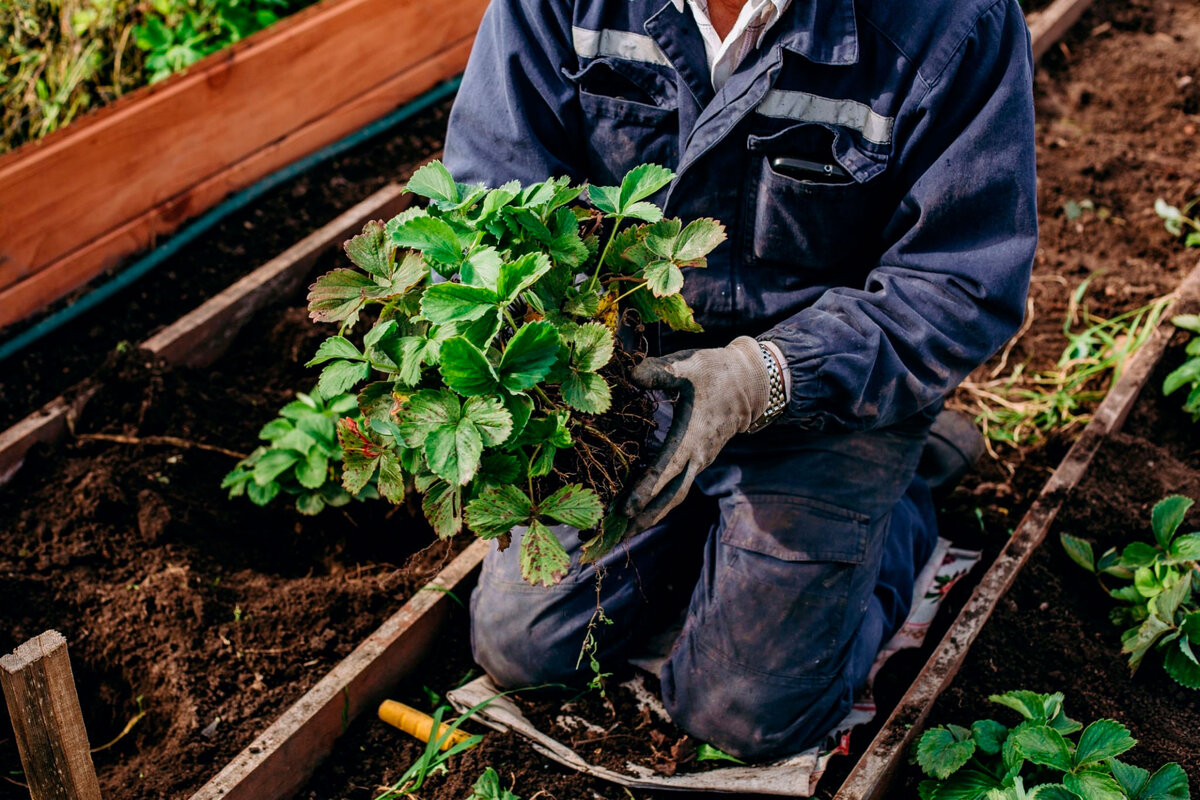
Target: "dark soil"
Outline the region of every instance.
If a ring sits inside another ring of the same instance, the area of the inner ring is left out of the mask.
[[[1101,448],[1082,485],[1069,497],[1055,527],[1022,573],[974,644],[955,682],[933,707],[930,724],[966,724],[979,717],[993,717],[1012,723],[1011,714],[987,702],[987,695],[1024,687],[1039,692],[1064,691],[1068,714],[1085,722],[1107,716],[1127,725],[1139,743],[1127,759],[1152,771],[1168,761],[1177,761],[1195,782],[1200,776],[1200,693],[1177,685],[1161,668],[1161,656],[1151,653],[1136,674],[1131,676],[1120,643],[1121,628],[1112,624],[1107,616],[1113,605],[1090,574],[1073,563],[1059,545],[1058,534],[1064,532],[1092,540],[1097,554],[1132,541],[1150,539],[1150,510],[1157,501],[1172,493],[1200,498],[1200,431],[1180,409],[1181,397],[1161,398],[1161,378],[1182,360],[1182,347],[1176,347],[1158,370],[1124,429]],[[907,794],[915,791],[918,770],[909,766],[902,779]],[[1200,514],[1193,512],[1185,524],[1186,531],[1200,526]]]
[[[52,625],[65,628],[82,680],[90,723],[115,735],[133,713],[143,679],[174,671],[200,699],[155,706],[128,738],[98,757],[106,785],[122,797],[181,796],[196,781],[137,790],[139,771],[152,782],[166,752],[191,768],[197,780],[214,771],[245,742],[235,721],[259,713],[255,729],[284,707],[288,699],[271,692],[253,711],[256,670],[266,686],[284,665],[304,674],[297,687],[304,688],[386,614],[377,586],[400,559],[380,537],[363,536],[365,507],[350,508],[351,523],[286,535],[299,517],[242,510],[252,527],[213,512],[201,534],[171,517],[159,539],[127,546],[115,532],[134,540],[143,489],[160,496],[190,475],[219,476],[229,461],[208,453],[76,443],[33,463],[20,478],[21,491],[44,503],[17,516],[7,489],[0,495],[0,530],[10,531],[0,552],[0,630],[15,630],[13,640]],[[1041,241],[1035,265],[1033,321],[1008,358],[1036,369],[1055,363],[1065,344],[1060,331],[1071,289],[1096,274],[1088,300],[1095,314],[1112,317],[1173,289],[1198,256],[1171,239],[1152,210],[1156,197],[1178,205],[1200,191],[1200,94],[1200,7],[1188,0],[1101,0],[1043,61],[1036,76]],[[1068,709],[1076,718],[1118,717],[1142,740],[1132,759],[1149,767],[1173,757],[1197,775],[1196,703],[1151,664],[1130,680],[1100,590],[1051,544],[1040,550],[971,654],[958,683],[934,709],[938,723],[998,714],[976,698],[1017,685],[1069,692]],[[162,313],[188,269],[167,267],[133,291],[120,312],[97,312],[11,368],[0,390],[0,413],[15,419],[83,376],[120,338],[137,339],[195,305],[201,295]],[[1156,423],[1163,451],[1142,440],[1128,453],[1107,449],[1063,520],[1094,539],[1142,529],[1150,504],[1169,491],[1200,492],[1187,461],[1200,446],[1182,422],[1168,416]],[[1065,435],[1019,451],[1000,451],[1004,462],[988,460],[943,504],[942,535],[986,551],[981,573],[1071,442]],[[510,736],[488,733],[481,746],[463,755],[419,793],[426,800],[459,800],[487,765],[522,797],[564,800],[629,798],[624,790],[565,771]],[[235,240],[244,248],[294,214],[307,194],[352,193],[355,201],[382,184],[391,151],[382,146],[377,164],[366,155],[341,177],[352,185],[331,186],[314,172],[298,198],[279,191],[273,224],[263,225],[252,210],[208,240],[189,268],[219,271],[208,292],[215,291],[337,213],[316,215],[308,228],[288,232],[258,257],[235,256],[237,267],[223,272]],[[369,798],[398,778],[423,746],[372,718],[352,726],[302,795],[306,798]],[[398,698],[430,709],[424,685],[439,693],[458,683],[471,667],[462,617]],[[965,581],[951,596],[923,651],[901,652],[879,676],[875,691],[882,721],[971,590]],[[241,431],[236,439],[195,421],[185,435],[249,450],[257,427],[281,404],[280,389],[221,420]],[[64,467],[66,456],[102,457],[118,460],[119,489]],[[40,518],[62,493],[57,484],[73,487],[84,502],[59,532]],[[288,581],[309,581],[319,601],[282,610]],[[226,360],[205,381],[255,374],[266,361]],[[834,758],[817,794],[831,798],[855,759]],[[329,636],[325,652],[290,642],[280,631]],[[185,566],[189,588],[172,597],[167,568]],[[164,515],[149,498],[141,515],[152,532]],[[176,728],[184,732],[175,751],[153,749]],[[854,736],[851,750],[861,753],[873,732],[871,725]],[[152,411],[188,423],[185,396],[177,409]],[[259,645],[232,638],[261,624]],[[1067,204],[1087,201],[1095,208],[1073,219]],[[48,363],[65,364],[63,376],[36,375]],[[250,650],[296,646],[284,656],[253,654]],[[211,740],[197,732],[218,715],[222,717]],[[307,355],[311,342],[271,343]],[[113,414],[104,423],[124,430],[132,417]],[[115,508],[125,521],[97,531]],[[1158,719],[1183,706],[1185,730],[1177,718]],[[302,312],[292,311],[291,329],[303,329]],[[893,796],[912,796],[912,783],[897,786]],[[426,128],[431,142],[442,135],[437,121]],[[1138,416],[1129,422],[1130,436],[1142,436]],[[199,613],[185,606],[194,593],[201,598]],[[230,561],[216,587],[210,574]],[[25,610],[31,595],[41,596],[40,608]],[[75,341],[103,343],[76,351]],[[202,396],[216,403],[223,389]]]
[[[218,482],[236,459],[204,450],[75,440],[50,451],[35,451],[0,498],[0,653],[49,628],[59,629],[67,638],[91,740],[96,747],[114,738],[141,708],[148,712],[120,742],[95,756],[105,796],[129,798],[177,798],[194,791],[449,561],[459,545],[436,544],[424,521],[378,503],[357,503],[310,518],[301,516],[283,500],[261,509],[244,499],[228,500]],[[302,365],[325,333],[307,320],[304,308],[279,308],[260,314],[212,369],[168,371],[134,350],[113,358],[101,371],[103,388],[84,410],[75,430],[138,437],[168,435],[248,452],[255,446],[258,429],[300,388],[315,379]],[[19,764],[6,720],[0,731],[0,775],[19,780]],[[0,797],[28,796],[10,782],[0,782]]]
[[[405,181],[414,169],[434,156],[442,148],[449,99],[392,130],[287,182],[225,220],[123,292],[3,363],[0,375],[0,428],[5,428],[91,374],[96,367],[120,342],[140,342],[280,253],[388,183]],[[37,319],[0,331],[0,341],[6,340]],[[58,308],[71,303],[70,296],[54,306]],[[111,277],[105,274],[91,285]]]

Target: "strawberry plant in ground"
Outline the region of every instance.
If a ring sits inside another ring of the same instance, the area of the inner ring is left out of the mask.
[[[1065,715],[1062,693],[1042,694],[1020,690],[989,696],[990,701],[1017,711],[1024,720],[1012,728],[992,719],[975,720],[969,728],[957,725],[939,726],[927,730],[919,739],[913,757],[928,777],[917,786],[921,800],[1133,800],[1184,800],[1190,796],[1187,776],[1177,763],[1168,763],[1153,773],[1118,758],[1137,745],[1126,727],[1113,719],[1099,719],[1086,727]]]
[[[1081,566],[1100,577],[1109,576],[1129,583],[1115,588],[1101,586],[1120,604],[1109,613],[1113,623],[1126,628],[1122,635],[1122,652],[1128,654],[1131,671],[1136,671],[1147,654],[1154,648],[1163,653],[1163,664],[1168,674],[1181,685],[1200,690],[1200,603],[1200,533],[1181,534],[1179,529],[1194,500],[1174,494],[1156,503],[1150,516],[1153,542],[1133,541],[1119,550],[1113,546],[1097,558],[1090,541],[1062,532],[1060,538],[1067,554]]]
[[[394,504],[417,492],[427,519],[441,538],[466,529],[506,546],[512,528],[524,525],[520,559],[525,580],[548,585],[560,581],[570,564],[566,553],[548,526],[559,522],[589,532],[584,555],[589,561],[612,549],[625,533],[626,519],[605,511],[634,467],[652,424],[649,402],[627,380],[632,358],[621,338],[635,339],[641,323],[662,322],[678,330],[700,331],[681,292],[684,268],[704,267],[706,255],[724,239],[724,228],[714,220],[668,220],[648,199],[671,181],[673,173],[656,165],[637,166],[616,187],[572,186],[563,178],[523,187],[514,182],[494,189],[457,183],[439,162],[416,171],[406,189],[430,201],[385,222],[371,222],[344,247],[355,268],[340,268],[320,277],[311,287],[308,304],[314,321],[338,324],[338,333],[322,343],[309,365],[323,367],[317,389],[326,397],[356,389],[363,422],[347,417],[337,427],[343,454],[343,488],[356,496],[374,479],[381,494]],[[347,336],[368,311],[372,325],[357,342]]]

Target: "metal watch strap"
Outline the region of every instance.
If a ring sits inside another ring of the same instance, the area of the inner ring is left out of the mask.
[[[784,387],[784,382],[778,361],[768,347],[760,342],[759,347],[769,377],[769,394],[767,407],[762,415],[749,426],[747,433],[753,433],[763,429],[781,415],[787,403]]]

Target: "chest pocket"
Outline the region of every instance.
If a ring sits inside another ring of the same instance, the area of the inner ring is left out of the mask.
[[[577,72],[565,71],[566,77],[576,85],[586,128],[590,181],[600,184],[617,184],[627,171],[640,164],[650,162],[674,169],[678,161],[678,117],[675,80],[662,69],[622,59],[603,57],[592,60]]]
[[[746,219],[753,222],[745,228],[744,258],[749,264],[779,269],[836,270],[844,274],[847,268],[868,270],[881,249],[879,210],[883,207],[883,181],[879,176],[886,169],[887,156],[858,149],[847,131],[821,123],[795,123],[769,134],[748,137],[749,161],[745,187]]]

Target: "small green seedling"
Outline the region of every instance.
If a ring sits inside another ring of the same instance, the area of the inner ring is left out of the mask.
[[[1024,719],[1012,729],[992,719],[977,720],[969,728],[956,725],[937,726],[926,731],[918,740],[913,759],[930,778],[917,786],[921,800],[1131,800],[1184,800],[1190,797],[1187,775],[1177,763],[1169,763],[1153,773],[1117,759],[1137,744],[1125,726],[1112,719],[1099,719],[1086,727],[1064,715],[1062,693],[1040,694],[1029,691],[1013,691],[988,698],[1019,713]]]
[[[1164,668],[1172,678],[1185,687],[1200,689],[1200,585],[1200,533],[1179,534],[1179,529],[1194,500],[1176,494],[1159,501],[1152,510],[1151,523],[1153,542],[1134,541],[1119,551],[1113,547],[1096,559],[1091,542],[1065,533],[1059,535],[1067,554],[1079,565],[1096,574],[1106,592],[1121,604],[1109,614],[1115,625],[1128,626],[1122,635],[1123,652],[1128,654],[1131,671],[1136,671],[1151,648],[1162,651]],[[1117,588],[1110,588],[1104,584],[1104,575],[1130,582]]]
[[[340,268],[318,278],[308,294],[311,318],[339,325],[338,333],[321,344],[310,365],[322,365],[319,389],[328,396],[356,390],[363,421],[348,417],[337,424],[343,455],[342,487],[356,496],[376,477],[379,494],[397,504],[411,489],[422,496],[423,512],[438,535],[447,539],[466,527],[482,538],[507,542],[513,527],[525,527],[519,558],[523,577],[530,583],[555,584],[567,573],[570,559],[550,526],[558,523],[593,533],[584,546],[585,561],[609,552],[626,533],[626,518],[604,511],[633,467],[633,456],[610,436],[628,413],[612,407],[612,385],[605,372],[619,347],[615,334],[630,309],[644,322],[663,322],[678,330],[699,331],[683,295],[684,268],[704,267],[706,255],[726,237],[717,221],[668,219],[647,199],[668,185],[674,173],[655,165],[636,166],[617,187],[572,186],[566,177],[523,187],[514,181],[496,189],[458,184],[440,162],[431,162],[414,173],[406,190],[429,200],[426,208],[411,208],[388,222],[371,222],[344,247],[355,268]],[[366,309],[374,312],[371,327],[357,344],[346,336]],[[578,454],[574,471],[563,471],[566,451]],[[586,194],[591,206],[572,205]],[[597,443],[582,451],[583,438]]]
[[[521,800],[517,795],[501,786],[499,777],[495,770],[489,766],[484,771],[473,787],[472,794],[463,800]]]
[[[1170,320],[1175,326],[1195,334],[1186,346],[1187,361],[1165,377],[1162,390],[1166,397],[1184,387],[1189,387],[1189,391],[1185,400],[1183,409],[1192,416],[1193,421],[1200,421],[1200,315],[1177,315]]]
[[[1200,195],[1187,203],[1181,208],[1170,205],[1161,198],[1156,199],[1154,209],[1157,215],[1164,220],[1164,225],[1168,233],[1177,238],[1183,237],[1185,247],[1200,247],[1200,214],[1196,214],[1200,201]]]
[[[225,476],[220,487],[228,489],[230,497],[246,496],[257,505],[266,506],[281,492],[295,497],[296,509],[305,515],[315,515],[327,506],[340,507],[351,501],[352,495],[341,487],[341,450],[336,433],[336,420],[358,410],[357,398],[352,394],[324,394],[319,387],[310,394],[298,392],[296,398],[281,409],[279,417],[267,423],[258,436],[269,444],[256,449]],[[379,496],[374,487],[365,485],[353,496],[361,499]]]
[[[435,771],[446,771],[446,762],[456,755],[472,748],[482,741],[482,735],[472,735],[445,749],[441,749],[451,738],[461,725],[499,697],[513,694],[516,689],[491,696],[465,711],[461,716],[443,726],[442,721],[451,706],[443,705],[433,711],[430,737],[422,754],[405,772],[400,779],[373,800],[388,800],[413,794],[423,786],[426,779]],[[528,689],[544,688],[539,686]]]
[[[746,762],[711,745],[706,743],[699,743],[696,749],[696,757],[697,761],[728,761],[737,764],[745,764]]]

